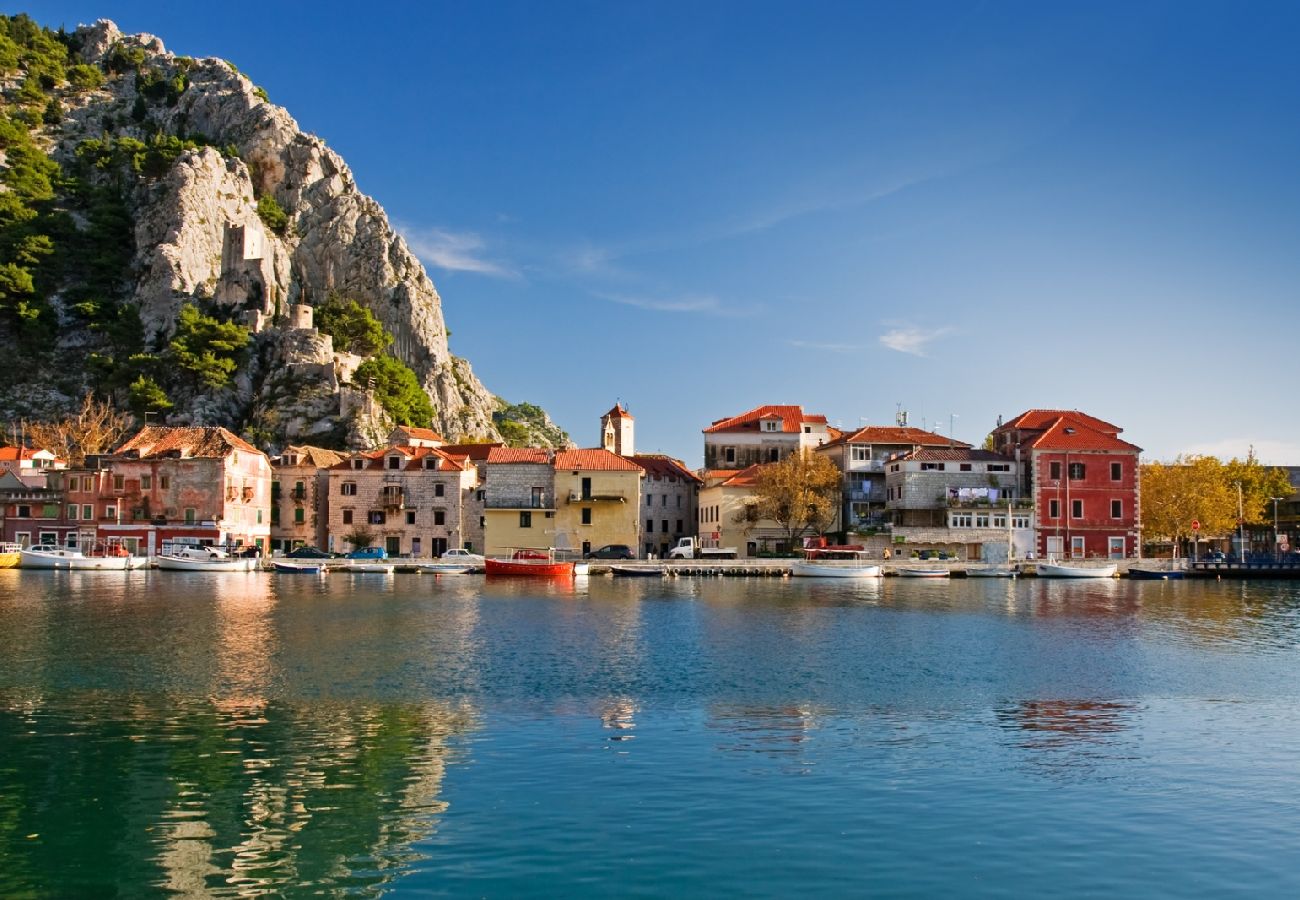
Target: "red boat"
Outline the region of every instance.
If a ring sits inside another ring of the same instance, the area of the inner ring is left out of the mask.
[[[491,558],[485,560],[485,568],[487,576],[573,577],[574,573],[574,561],[556,561],[553,551],[533,550],[517,550],[508,558],[503,559]]]

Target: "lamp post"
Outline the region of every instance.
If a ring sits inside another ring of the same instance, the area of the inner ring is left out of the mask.
[[[1277,505],[1279,501],[1286,498],[1278,497],[1269,497],[1273,504],[1274,532],[1274,556],[1275,560],[1278,558],[1280,545],[1280,536],[1278,522],[1278,509]]]

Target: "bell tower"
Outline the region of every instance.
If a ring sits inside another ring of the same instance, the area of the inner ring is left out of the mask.
[[[615,407],[601,417],[601,447],[617,455],[629,456],[634,454],[634,419],[620,403],[616,403]]]

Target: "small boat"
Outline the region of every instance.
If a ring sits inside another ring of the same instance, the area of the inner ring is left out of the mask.
[[[872,578],[879,577],[884,573],[881,565],[866,565],[854,563],[844,564],[807,560],[796,560],[791,563],[791,575],[802,577],[863,578]]]
[[[1163,570],[1139,568],[1130,568],[1128,571],[1128,577],[1138,580],[1182,580],[1185,576],[1185,572],[1181,570]]]
[[[966,577],[993,578],[1016,578],[1019,574],[1018,567],[1010,565],[989,565],[991,566],[965,569]]]
[[[201,572],[251,572],[258,568],[260,560],[256,557],[233,556],[221,549],[209,546],[188,546],[169,554],[159,555],[154,558],[154,564],[159,570]]]
[[[323,562],[296,562],[275,560],[272,564],[274,571],[287,574],[323,574],[327,571]]]
[[[665,572],[665,567],[657,565],[638,566],[620,565],[611,565],[610,568],[611,573],[616,576],[637,577],[661,577]]]
[[[394,565],[387,562],[350,561],[338,567],[342,571],[357,574],[392,574],[394,570]]]
[[[1090,578],[1094,579],[1107,578],[1112,578],[1117,574],[1118,564],[1112,564],[1096,567],[1074,566],[1050,562],[1041,562],[1036,565],[1036,574],[1040,577],[1067,578]]]
[[[76,549],[60,547],[56,545],[44,544],[20,550],[20,564],[22,568],[68,570],[91,570],[124,571],[139,567],[133,563],[133,557],[123,549],[120,553],[104,550],[97,555],[93,552],[88,555]]]
[[[573,561],[573,574],[576,576],[588,576],[590,573],[590,563],[583,561]]]
[[[416,568],[421,572],[442,575],[456,575],[469,574],[475,571],[475,566],[470,564],[436,561],[417,564]]]
[[[553,550],[520,549],[515,551],[507,558],[490,558],[485,561],[486,575],[491,576],[569,577],[576,574],[574,561],[557,561]]]
[[[939,569],[931,568],[919,568],[901,567],[896,570],[897,575],[907,577],[930,578],[947,578],[950,574],[950,570],[946,568]]]
[[[8,543],[0,544],[0,569],[17,567],[21,561],[21,546],[18,544]]]

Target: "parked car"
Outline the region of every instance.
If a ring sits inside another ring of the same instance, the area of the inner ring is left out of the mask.
[[[440,557],[441,561],[452,563],[459,563],[467,565],[476,565],[481,566],[485,564],[485,557],[462,548],[454,548],[446,551]]]
[[[583,555],[585,559],[603,559],[632,560],[636,558],[636,554],[631,549],[628,545],[607,545]]]
[[[286,558],[297,559],[328,559],[333,558],[333,554],[319,549],[313,546],[301,546],[285,554]]]

